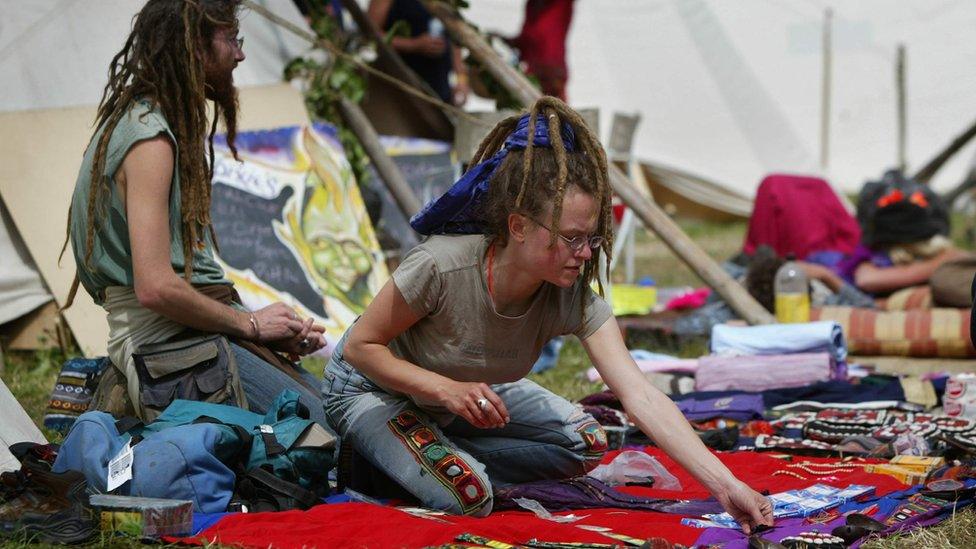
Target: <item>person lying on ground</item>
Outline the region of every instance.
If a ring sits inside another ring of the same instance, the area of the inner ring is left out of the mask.
[[[608,447],[604,428],[575,405],[525,378],[544,344],[554,336],[575,334],[635,424],[712,492],[748,532],[758,524],[771,525],[771,502],[739,480],[703,445],[674,403],[645,379],[630,356],[608,304],[591,290],[601,260],[609,260],[612,233],[611,194],[604,150],[578,114],[556,98],[548,97],[536,101],[529,114],[508,118],[493,129],[475,154],[475,164],[452,189],[415,218],[412,225],[423,234],[463,231],[485,234],[436,234],[411,251],[362,316],[342,337],[326,368],[322,387],[327,417],[344,441],[430,508],[480,516],[491,512],[493,487],[544,479],[561,479],[584,474],[599,463]]]
[[[811,296],[811,305],[815,307],[828,306],[848,306],[864,308],[875,308],[874,300],[868,295],[862,292],[825,266],[808,262],[796,261],[808,278]],[[779,268],[787,261],[783,258],[779,257],[772,248],[766,245],[759,245],[750,259],[746,271],[744,283],[748,292],[767,310],[774,312],[775,299],[774,290],[774,281]]]
[[[291,307],[278,302],[251,313],[244,309],[214,254],[215,243],[210,214],[213,137],[217,118],[223,118],[229,146],[236,158],[237,93],[231,73],[245,57],[238,31],[239,0],[203,0],[195,1],[149,0],[133,20],[133,28],[122,50],[113,58],[109,80],[97,112],[96,130],[87,147],[72,197],[67,229],[78,271],[66,308],[73,299],[80,281],[93,300],[107,310],[110,330],[109,358],[128,385],[128,395],[134,404],[140,400],[140,384],[131,354],[148,345],[186,337],[192,333],[224,334],[230,338],[247,404],[254,411],[263,413],[282,389],[298,390],[313,419],[325,423],[315,377],[272,351],[302,356],[324,347],[324,328],[299,318]],[[214,103],[214,121],[207,121],[207,100]],[[168,398],[188,398],[176,391]],[[211,157],[204,151],[209,142]]]
[[[885,295],[904,288],[928,283],[937,269],[946,263],[967,257],[969,253],[954,247],[949,240],[941,236],[933,237],[933,245],[923,247],[917,246],[900,246],[893,250],[878,252],[871,252],[865,248],[860,247],[839,265],[842,274],[846,274],[852,278],[855,285],[862,290],[872,294]]]

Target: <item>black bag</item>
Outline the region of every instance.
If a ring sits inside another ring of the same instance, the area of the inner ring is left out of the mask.
[[[936,235],[949,235],[949,219],[948,210],[939,196],[928,187],[906,177],[899,170],[888,170],[880,181],[874,181],[866,183],[859,194],[857,206],[857,218],[862,230],[862,243],[871,248],[911,243],[924,241]]]
[[[247,400],[240,382],[237,363],[227,338],[220,334],[179,339],[175,341],[140,346],[132,355],[139,381],[139,403],[133,403],[136,414],[145,422],[152,421],[176,399],[188,400],[232,405],[247,410]]]
[[[322,502],[315,493],[306,489],[299,485],[280,478],[264,468],[260,467],[248,470],[245,474],[238,474],[237,484],[229,507],[229,511],[264,512],[275,512],[295,509],[306,510]]]

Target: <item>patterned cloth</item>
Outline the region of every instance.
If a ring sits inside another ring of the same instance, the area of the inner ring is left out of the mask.
[[[840,324],[846,336],[850,354],[865,355],[971,358],[976,357],[976,349],[970,339],[970,312],[964,309],[936,308],[927,310],[881,311],[842,307],[811,308],[811,320],[829,320]]]
[[[469,168],[459,180],[440,197],[424,206],[422,210],[411,218],[410,225],[414,230],[423,235],[440,234],[480,234],[488,232],[487,222],[483,218],[480,206],[487,193],[493,175],[511,150],[525,150],[531,138],[534,147],[552,148],[552,138],[549,134],[548,122],[545,116],[537,115],[531,137],[529,134],[530,116],[526,113],[519,120],[515,129],[507,138],[503,147],[491,157]],[[559,130],[566,152],[576,151],[576,140],[573,128],[564,122]]]
[[[78,416],[87,411],[94,391],[97,386],[101,373],[110,363],[107,357],[97,357],[92,359],[79,358],[69,359],[63,366],[53,390],[47,413],[44,418],[43,423],[46,428],[66,433]]]
[[[922,309],[930,309],[933,307],[931,286],[926,285],[921,285],[902,289],[895,292],[885,299],[879,300],[879,306],[886,311],[902,311]]]

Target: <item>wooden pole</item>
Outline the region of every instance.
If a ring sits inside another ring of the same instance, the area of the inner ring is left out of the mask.
[[[832,10],[828,8],[825,12],[822,34],[822,93],[821,116],[821,133],[820,137],[821,145],[820,165],[821,169],[826,170],[829,164],[829,134],[831,110],[831,84],[832,40],[831,36]]]
[[[913,178],[921,183],[926,184],[945,163],[960,150],[971,140],[976,136],[976,122],[975,122],[958,136],[941,152],[918,171]]]
[[[341,115],[359,141],[402,212],[407,219],[419,212],[421,205],[418,199],[398,168],[391,158],[387,155],[379,140],[378,136],[360,107],[355,103],[345,98],[341,98],[338,106]]]
[[[627,206],[631,208],[646,226],[652,230],[668,245],[670,249],[710,286],[723,297],[736,312],[750,324],[764,324],[776,322],[773,316],[767,311],[740,285],[723,270],[654,203],[639,192],[618,167],[609,163],[611,185]],[[441,20],[456,43],[462,44],[491,72],[492,76],[524,105],[532,104],[543,95],[525,77],[504,63],[478,33],[463,21],[450,7],[436,0],[421,0],[430,13]]]
[[[905,48],[904,44],[899,44],[897,49],[896,68],[896,88],[897,128],[898,138],[897,163],[898,167],[903,173],[907,169],[906,148],[906,98],[905,75]]]
[[[956,200],[958,200],[962,195],[976,187],[976,167],[970,169],[964,179],[956,187],[942,195],[943,200],[948,208],[952,208]]]

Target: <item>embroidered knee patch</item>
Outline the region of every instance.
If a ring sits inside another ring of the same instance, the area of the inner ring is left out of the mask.
[[[489,498],[487,489],[468,464],[449,448],[439,442],[434,432],[422,422],[414,411],[405,411],[390,420],[388,424],[391,430],[414,455],[420,465],[449,490],[459,503],[463,513],[467,514],[483,506]]]
[[[599,464],[608,449],[608,445],[606,433],[600,424],[594,420],[592,420],[580,426],[577,430],[584,443],[583,456],[587,467],[591,469]]]

